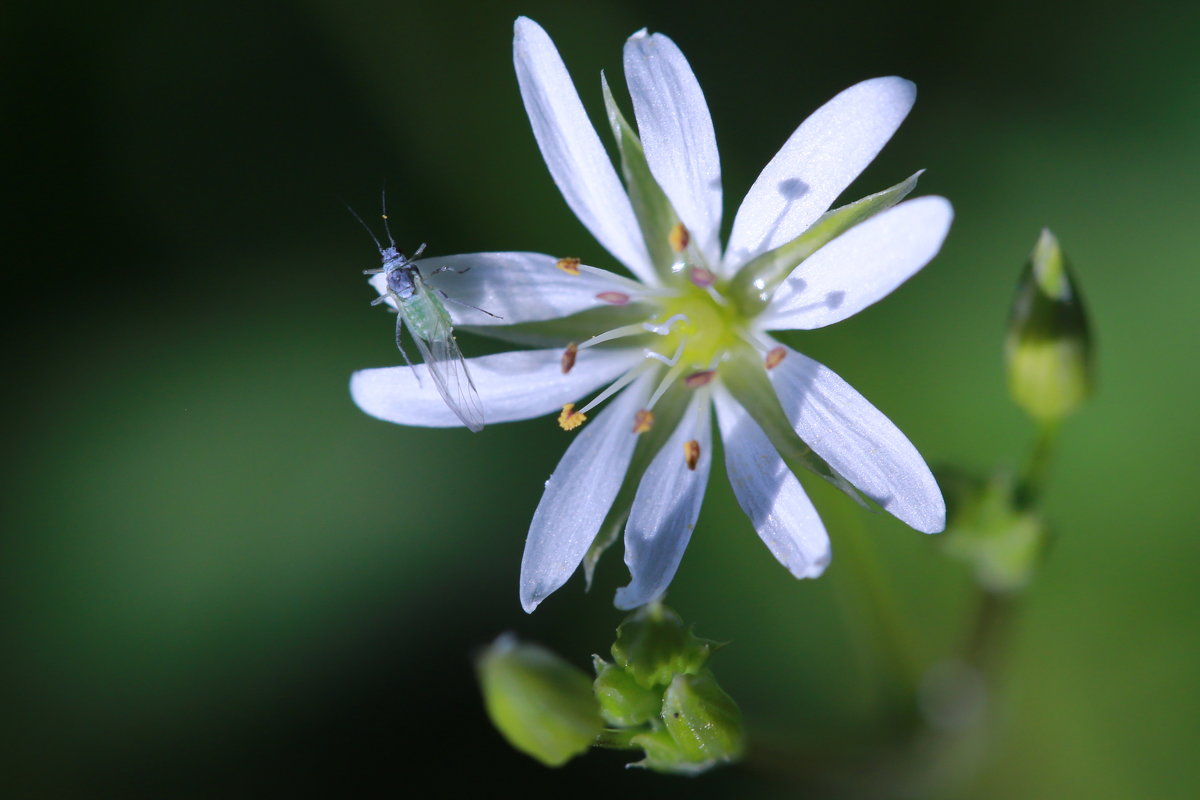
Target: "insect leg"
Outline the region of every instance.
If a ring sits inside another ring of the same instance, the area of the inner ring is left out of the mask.
[[[504,318],[478,307],[455,299],[446,294],[443,290],[437,289],[440,295],[446,300],[457,305],[471,308],[499,320]]]
[[[422,385],[420,373],[409,358],[403,346],[402,339],[402,334],[404,326],[404,319],[403,315],[398,315],[397,320],[395,342],[405,361],[416,377],[419,386]]]

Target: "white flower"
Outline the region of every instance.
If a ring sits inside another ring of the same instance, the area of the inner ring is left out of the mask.
[[[624,186],[588,119],[563,63],[547,33],[529,18],[515,24],[514,60],[524,103],[547,166],[569,206],[603,246],[636,277],[636,281],[570,259],[532,253],[480,253],[423,260],[428,280],[457,302],[448,306],[456,325],[514,341],[556,346],[468,359],[488,423],[525,419],[557,411],[564,429],[576,428],[597,403],[612,400],[577,433],[550,479],[532,521],[521,566],[520,599],[530,612],[587,560],[587,572],[625,518],[625,560],[633,580],[616,594],[616,606],[633,609],[662,595],[675,573],[698,517],[712,461],[712,410],[724,443],[726,468],[736,497],[770,551],[798,578],[819,576],[830,561],[829,540],[820,518],[787,463],[805,466],[853,493],[850,485],[919,532],[942,530],[946,512],[938,486],[917,450],[885,416],[829,369],[768,337],[766,330],[817,328],[843,320],[887,295],[937,254],[953,216],[947,200],[932,196],[901,202],[919,177],[831,212],[826,210],[892,136],[915,100],[914,84],[894,76],[867,80],[839,94],[804,121],[765,168],[738,210],[725,251],[719,241],[723,197],[714,128],[699,84],[676,44],[661,34],[636,33],[625,43],[624,67],[638,127],[635,134],[603,85],[610,120],[619,144]],[[428,381],[421,385],[410,367],[355,372],[350,386],[356,403],[370,415],[404,425],[461,426]],[[599,390],[578,412],[573,404]]]

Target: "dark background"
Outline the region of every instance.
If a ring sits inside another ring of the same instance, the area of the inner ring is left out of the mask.
[[[15,796],[268,796],[275,793],[392,794],[422,786],[532,794],[676,791],[713,796],[779,795],[787,785],[754,762],[690,781],[622,770],[623,757],[599,752],[554,773],[511,751],[484,719],[471,671],[471,652],[506,629],[544,642],[581,665],[607,647],[620,616],[609,600],[624,578],[619,551],[608,556],[590,595],[576,578],[528,618],[517,604],[517,570],[529,517],[567,439],[549,419],[489,427],[483,433],[397,428],[364,416],[347,397],[351,370],[398,363],[388,326],[359,273],[377,262],[371,243],[339,201],[372,215],[385,180],[400,245],[429,241],[432,254],[494,249],[570,253],[611,265],[559,198],[528,130],[511,66],[512,19],[533,16],[555,39],[594,118],[600,120],[599,70],[619,85],[622,40],[642,26],[671,35],[688,56],[710,103],[723,158],[726,224],[758,171],[806,114],[854,81],[890,73],[916,80],[921,94],[909,120],[847,198],[878,190],[926,167],[919,192],[949,196],[958,216],[940,257],[886,302],[836,327],[788,340],[834,368],[895,420],[931,462],[1016,465],[1031,439],[1027,423],[1006,398],[1000,347],[1014,280],[1042,225],[1053,227],[1075,265],[1098,332],[1100,394],[1067,425],[1047,501],[1058,538],[1019,618],[998,703],[1004,725],[956,797],[1195,797],[1200,642],[1197,637],[1196,351],[1200,198],[1200,16],[1192,3],[904,3],[182,3],[24,4],[1,11],[6,414],[0,578],[4,703],[0,774]],[[943,558],[941,544],[813,486],[834,540],[835,561],[822,581],[794,582],[757,541],[716,468],[703,516],[668,599],[703,635],[734,641],[713,662],[724,687],[742,704],[757,751],[807,749],[872,726],[873,676],[855,655],[856,615],[839,526],[864,525],[926,666],[953,654],[970,609],[964,568]]]

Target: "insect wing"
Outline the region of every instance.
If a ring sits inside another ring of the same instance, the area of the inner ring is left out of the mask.
[[[429,341],[418,335],[413,336],[428,371],[437,389],[448,406],[472,432],[478,432],[485,426],[481,400],[469,373],[465,360],[447,323],[444,327],[445,335],[432,337]]]

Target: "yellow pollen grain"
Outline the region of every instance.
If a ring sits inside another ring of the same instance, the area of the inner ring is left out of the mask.
[[[579,275],[580,271],[581,259],[576,257],[565,257],[557,260],[555,266],[559,269],[571,275]]]
[[[679,253],[683,252],[688,246],[690,239],[690,235],[687,229],[682,222],[678,222],[670,231],[668,237],[668,241],[670,246],[674,252]]]
[[[689,470],[695,471],[700,455],[700,445],[698,441],[694,440],[689,440],[683,444],[685,461]]]
[[[563,407],[558,419],[558,423],[564,431],[570,431],[582,425],[586,421],[587,416],[581,412],[575,411],[575,403],[567,403]]]
[[[578,345],[574,342],[570,342],[561,355],[561,370],[563,374],[569,373],[575,364],[578,350]]]
[[[636,412],[634,424],[632,432],[639,435],[648,431],[653,427],[654,421],[654,415],[650,410],[644,409]]]
[[[765,368],[769,370],[773,369],[783,361],[787,354],[786,348],[782,346],[776,346],[767,353],[764,362]]]

